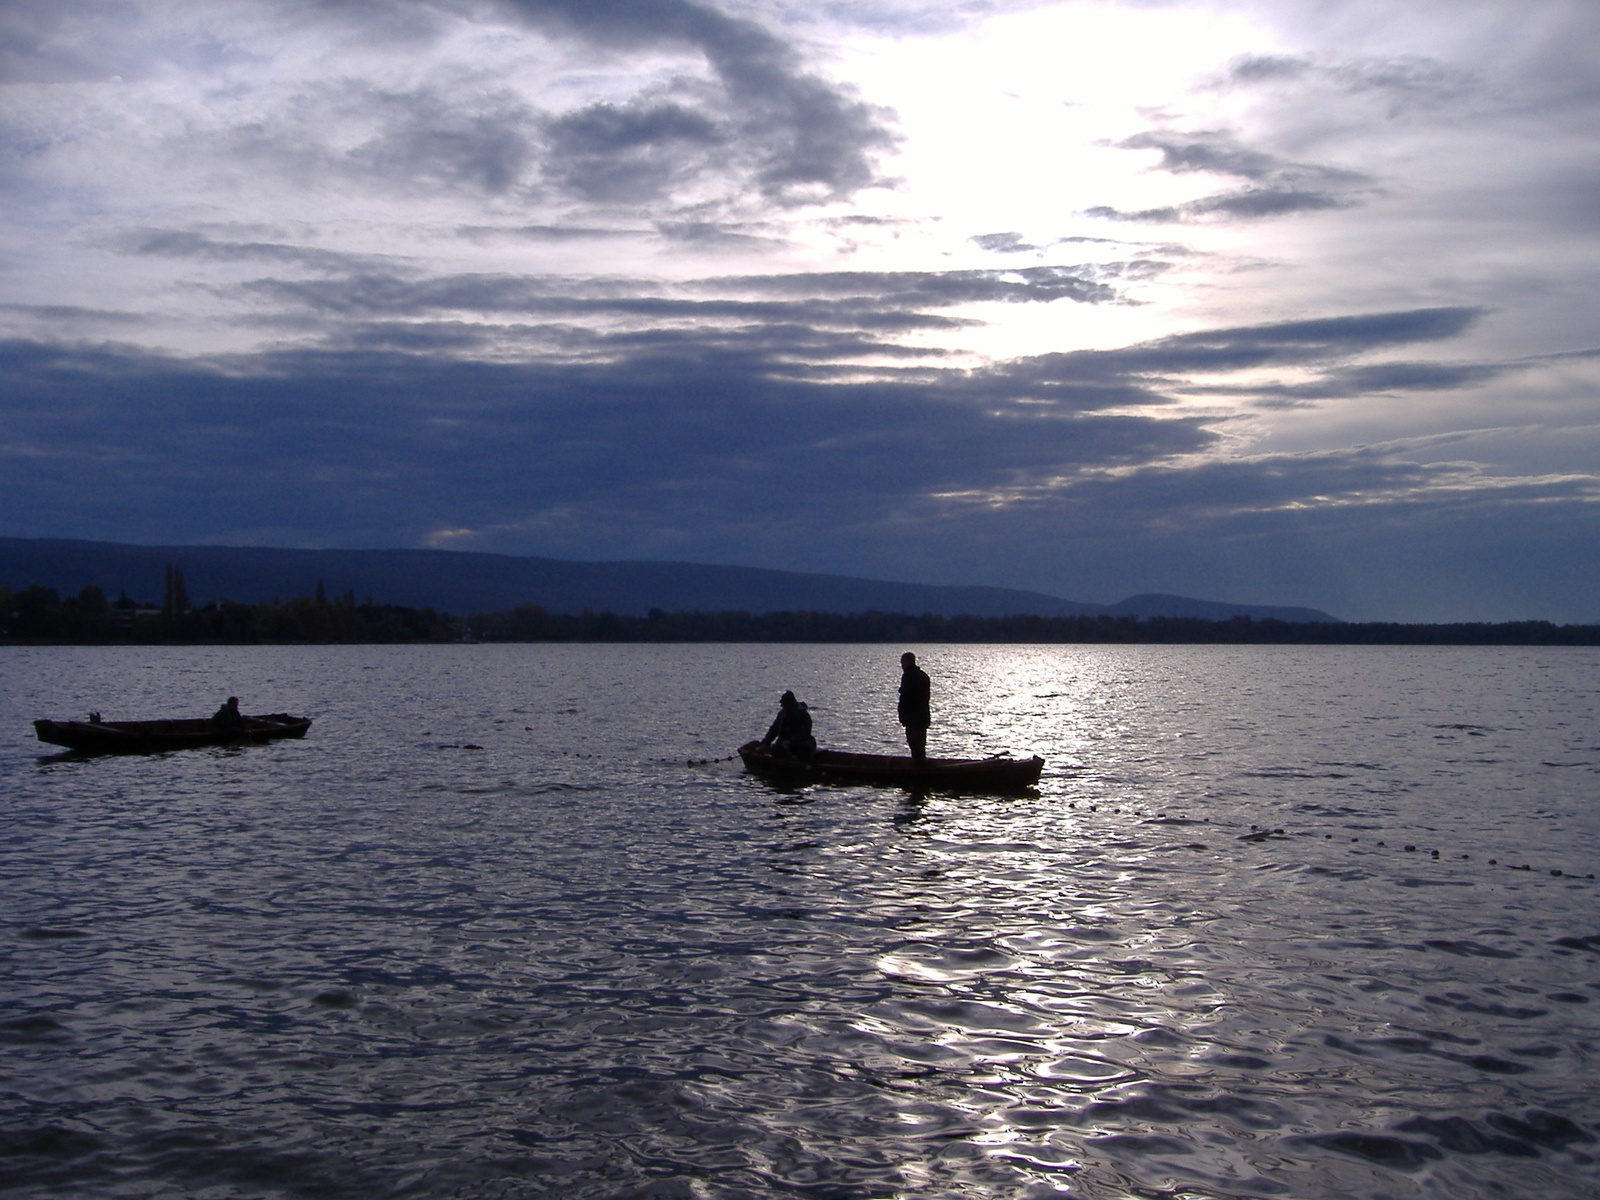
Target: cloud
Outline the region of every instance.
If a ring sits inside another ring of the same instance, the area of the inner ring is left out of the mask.
[[[829,297],[865,296],[884,304],[945,306],[981,302],[1048,302],[1064,299],[1096,304],[1116,299],[1117,293],[1104,279],[1116,275],[1119,264],[1103,265],[1041,266],[1001,270],[812,272],[803,274],[723,277],[704,281],[704,287],[742,287],[773,294],[806,294]]]
[[[428,84],[401,90],[352,79],[333,83],[308,83],[297,88],[287,102],[258,118],[230,124],[203,135],[186,129],[176,139],[187,156],[205,150],[220,162],[305,184],[326,180],[340,180],[412,193],[439,190],[497,196],[528,187],[542,147],[544,115],[505,89],[457,88],[448,94]]]
[[[0,4],[0,83],[69,83],[103,79],[118,69],[132,71],[139,65],[145,51],[136,38],[130,38],[131,14],[127,7],[109,5],[91,0],[54,0],[50,3],[34,3],[29,0],[7,0]]]
[[[1470,329],[1484,314],[1484,309],[1470,306],[1446,306],[1282,322],[1173,335],[1147,345],[1182,355],[1197,353],[1205,357],[1190,362],[1215,362],[1217,354],[1232,365],[1261,361],[1260,354],[1300,361],[1310,357],[1353,353],[1383,347],[1456,338]]]
[[[1381,510],[1390,516],[1408,507],[1538,504],[1564,500],[1600,502],[1600,475],[1565,475],[1537,478],[1497,476],[1473,462],[1422,462],[1414,455],[1430,443],[1426,440],[1295,454],[1276,454],[1151,467],[1135,472],[1095,478],[1076,485],[1079,501],[1122,514],[1120,520],[1133,526],[1158,521],[1169,529],[1183,524],[1199,530],[1239,518],[1312,508],[1324,514],[1343,509]]]
[[[1317,401],[1407,392],[1460,392],[1500,378],[1514,371],[1527,368],[1527,364],[1483,363],[1388,362],[1379,364],[1330,370],[1314,381],[1300,384],[1256,384],[1246,390],[1261,408],[1291,407]],[[1240,393],[1241,389],[1214,389],[1218,392]]]
[[[462,225],[457,227],[456,234],[463,239],[479,242],[504,239],[548,243],[558,243],[594,240],[598,241],[649,237],[651,230],[643,228],[633,229],[591,225],[557,225],[536,223],[504,225]]]
[[[389,271],[364,271],[331,278],[261,278],[222,289],[227,294],[318,315],[323,335],[335,341],[349,339],[364,323],[451,317],[485,323],[490,316],[536,319],[542,327],[515,331],[504,325],[481,324],[479,346],[521,336],[547,340],[554,335],[544,322],[622,322],[645,331],[639,336],[662,343],[662,335],[647,332],[671,323],[695,322],[699,344],[764,341],[783,345],[799,361],[824,362],[831,352],[858,358],[864,355],[940,354],[941,350],[910,350],[881,337],[915,329],[952,329],[971,322],[969,318],[945,315],[940,310],[977,303],[1107,303],[1118,297],[1115,287],[1098,276],[1115,276],[1119,267],[1112,266],[1038,266],[1017,270],[966,270],[943,272],[847,272],[713,277],[666,286],[638,280],[500,275],[460,275],[418,278]],[[853,331],[848,343],[815,335],[824,329]],[[571,347],[576,329],[559,331],[559,337]],[[602,342],[585,338],[585,348],[597,353]],[[208,243],[176,242],[208,251]]]
[[[157,356],[12,343],[3,360],[18,439],[51,446],[56,461],[127,462],[120,486],[132,498],[198,471],[194,486],[229,470],[263,483],[244,492],[288,504],[348,477],[338,463],[365,462],[373,479],[439,479],[431,504],[458,494],[477,497],[452,525],[484,525],[496,504],[512,509],[575,503],[626,508],[647,526],[655,492],[681,498],[704,521],[782,520],[783,506],[767,492],[767,481],[808,478],[819,491],[811,515],[852,524],[944,496],[942,504],[1012,502],[1107,485],[1105,471],[1164,463],[1206,450],[1218,440],[1197,418],[1170,414],[1161,373],[1326,359],[1376,347],[1449,336],[1471,315],[1446,311],[1382,314],[1183,335],[1124,350],[1043,356],[976,371],[946,369],[854,382],[824,373],[809,381],[793,370],[796,357],[834,364],[862,346],[858,334],[771,323],[733,337],[663,328],[594,339],[602,354],[580,361],[485,364],[393,352],[438,348],[460,333],[451,326],[402,327],[417,342],[361,351],[286,351],[193,365]],[[1346,460],[1305,458],[1296,472],[1256,465],[1249,479],[1272,480],[1278,499],[1372,487]],[[1197,480],[1225,476],[1232,504],[1251,503],[1237,465],[1158,470],[1146,492],[1157,498],[1161,481],[1182,479],[1194,507]],[[406,504],[420,504],[429,489],[407,486]],[[520,462],[540,461],[538,477],[519,477]],[[68,435],[70,429],[94,428],[94,445]],[[1318,466],[1350,477],[1336,489]]]
[[[784,240],[744,231],[747,227],[732,223],[701,221],[662,221],[656,223],[656,231],[670,241],[684,245],[745,250],[769,250],[784,246]]]
[[[382,127],[377,134],[345,155],[351,169],[390,180],[407,179],[477,189],[490,196],[505,193],[521,182],[535,154],[534,133],[537,121],[530,108],[508,96],[485,96],[477,104],[463,104],[460,97],[445,97],[428,88],[408,93],[370,91],[362,98],[369,109],[382,112]]]
[[[342,330],[338,344],[191,362],[158,354],[17,341],[0,346],[0,387],[8,398],[7,434],[0,444],[0,533],[177,542],[420,546],[440,533],[481,548],[585,557],[729,561],[936,581],[980,576],[1078,599],[1109,600],[1130,589],[1230,595],[1254,580],[1253,601],[1325,602],[1347,616],[1372,615],[1373,595],[1396,596],[1400,575],[1369,592],[1308,563],[1302,577],[1330,590],[1288,592],[1264,582],[1319,541],[1355,557],[1363,528],[1401,557],[1413,529],[1437,532],[1443,577],[1459,578],[1468,522],[1514,558],[1518,529],[1551,539],[1557,511],[1579,532],[1595,525],[1600,483],[1592,473],[1513,475],[1470,460],[1439,439],[1295,454],[1228,455],[1216,415],[1201,417],[1173,403],[1204,375],[1263,403],[1291,387],[1257,378],[1263,367],[1315,373],[1306,396],[1472,386],[1518,364],[1428,364],[1415,348],[1462,337],[1483,314],[1472,307],[1412,309],[1197,331],[1106,350],[1034,356],[971,369],[940,365],[941,352],[901,347],[903,366],[886,366],[895,344],[827,313],[849,297],[887,321],[905,296],[947,298],[1024,282],[1001,273],[731,276],[699,285],[759,299],[639,297],[627,280],[564,296],[558,284],[515,277],[304,281],[308,288],[371,287],[365,296],[313,293]],[[524,326],[484,319],[489,306],[642,304],[637,328],[541,325],[555,350],[488,363],[484,347],[523,335]],[[697,303],[722,304],[729,321],[677,320]],[[465,305],[471,320],[439,319],[450,303]],[[849,365],[864,355],[878,360],[870,372]]]
[[[946,514],[941,534],[946,553],[993,578],[1016,579],[1006,568],[1021,555],[1044,553],[1052,562],[1054,579],[1031,577],[1025,585],[1075,599],[1110,601],[1132,590],[1166,591],[1212,598],[1264,597],[1279,603],[1316,603],[1346,619],[1416,621],[1546,619],[1592,623],[1600,618],[1600,479],[1593,474],[1543,477],[1500,475],[1477,463],[1422,463],[1404,443],[1297,455],[1271,455],[1106,473],[1006,506],[1002,518],[974,504]]]
[[[1255,181],[1269,180],[1291,168],[1277,157],[1243,146],[1231,135],[1213,130],[1191,133],[1144,132],[1115,144],[1121,149],[1157,149],[1162,155],[1159,169],[1175,173],[1205,172],[1238,176]]]
[[[1516,558],[1519,535],[1549,539],[1600,529],[1600,480],[1591,474],[1508,477],[1471,461],[1436,461],[1444,443],[1400,443],[1312,453],[1225,457],[1210,422],[1170,412],[1142,354],[1108,354],[1096,376],[1076,380],[1058,368],[1054,382],[1098,397],[1077,407],[1033,404],[1025,366],[975,373],[945,369],[902,381],[801,380],[782,372],[778,346],[733,348],[685,334],[674,354],[661,336],[602,362],[479,364],[386,349],[280,353],[201,364],[130,352],[11,343],[0,349],[0,382],[10,399],[0,494],[7,534],[93,536],[161,542],[418,545],[445,529],[462,545],[559,555],[785,563],[807,569],[928,578],[931,546],[952,579],[973,573],[1078,599],[1114,599],[1127,582],[1225,597],[1250,582],[1254,599],[1315,600],[1314,589],[1284,595],[1284,563],[1337,544],[1345,562],[1359,561],[1364,537],[1382,546],[1385,597],[1397,598],[1403,553],[1425,553],[1450,580],[1462,577],[1470,530],[1498,556]],[[1296,331],[1291,327],[1212,332],[1208,344],[1345,348],[1399,337],[1394,318]],[[1326,582],[1327,563],[1299,577],[1326,587],[1345,616],[1393,616],[1349,580]],[[1448,597],[1413,582],[1411,604],[1450,604]]]
[[[130,102],[126,132],[137,140],[162,139],[172,166],[210,187],[241,171],[290,191],[331,182],[414,195],[429,193],[587,204],[678,207],[789,208],[844,199],[881,182],[876,161],[898,144],[893,115],[812,69],[780,29],[691,0],[395,0],[391,2],[275,0],[229,12],[208,4],[166,5],[140,0],[111,5],[75,0],[37,5],[0,3],[0,81],[40,84],[135,79],[147,84],[98,108],[94,96],[30,93],[30,118],[79,106],[45,138],[41,153],[90,138]],[[37,142],[36,128],[14,133]]]
[[[1390,120],[1417,112],[1434,112],[1482,95],[1486,82],[1479,71],[1421,55],[1407,55],[1327,61],[1310,55],[1244,55],[1232,60],[1222,78],[1212,85],[1219,90],[1239,88],[1296,88],[1378,100],[1383,105],[1385,117]]]
[[[0,311],[39,322],[55,329],[76,326],[99,326],[108,324],[132,326],[144,325],[149,320],[144,314],[68,305],[40,305],[8,303],[0,303]]]
[[[1046,425],[996,414],[992,393],[911,383],[811,383],[784,377],[774,356],[750,346],[745,353],[685,338],[673,354],[660,335],[628,358],[598,363],[485,365],[383,352],[285,353],[205,367],[138,355],[10,345],[0,367],[13,401],[7,455],[13,465],[33,464],[3,489],[30,520],[63,503],[82,521],[110,488],[136,525],[164,512],[197,515],[215,537],[256,520],[281,528],[309,520],[327,502],[359,539],[387,524],[414,539],[454,509],[451,527],[514,523],[557,508],[587,510],[596,545],[693,525],[706,535],[756,522],[785,527],[799,493],[813,529],[887,523],[916,494],[998,488],[1024,476],[1196,451],[1214,440],[1193,421],[1087,414]],[[182,494],[207,497],[204,506],[173,504]],[[68,430],[88,426],[94,437],[72,440]]]
[[[219,241],[199,231],[175,229],[129,230],[110,240],[114,248],[128,255],[226,263],[264,262],[294,265],[327,272],[370,271],[391,264],[394,260],[388,256],[357,254],[282,242],[242,241]]]
[[[1291,161],[1244,145],[1233,135],[1223,131],[1147,131],[1116,143],[1117,148],[1133,150],[1158,150],[1162,156],[1156,169],[1175,174],[1202,173],[1248,179],[1249,186],[1195,199],[1181,204],[1128,211],[1097,205],[1086,210],[1086,215],[1109,220],[1170,223],[1209,218],[1248,220],[1357,206],[1370,197],[1372,180],[1364,174],[1336,167]]]
[[[719,100],[702,92],[698,112],[685,103],[636,102],[627,106],[597,105],[560,118],[555,133],[556,177],[568,179],[576,188],[597,187],[620,194],[635,190],[660,172],[660,155],[646,154],[648,147],[687,146],[698,152],[719,145],[725,154],[751,162],[754,180],[769,200],[790,204],[840,198],[878,182],[873,157],[896,145],[889,111],[854,98],[846,88],[805,71],[795,50],[763,25],[687,0],[501,0],[500,9],[550,33],[575,37],[596,45],[632,50],[680,45],[702,53],[722,88]],[[598,158],[608,146],[623,149],[626,162],[607,173]]]
[[[1042,248],[1026,241],[1019,232],[1004,232],[972,236],[969,240],[983,249],[998,253],[1014,253],[1036,251]]]
[[[1145,384],[1158,379],[1168,385],[1187,382],[1193,375],[1337,362],[1381,349],[1458,338],[1483,316],[1483,310],[1471,307],[1440,307],[1256,325],[1179,334],[1123,348],[1052,354],[1022,359],[993,368],[1016,386],[1040,389],[1096,381]],[[1404,368],[1366,367],[1372,380],[1394,380],[1396,370],[1408,370],[1417,378],[1424,368],[1416,363]],[[1360,379],[1361,371],[1345,371],[1346,379]]]
[[[694,558],[952,579],[993,578],[1095,600],[1136,590],[1197,591],[1207,579],[1264,579],[1286,561],[1329,594],[1213,594],[1350,609],[1312,549],[1364,569],[1363,535],[1461,580],[1406,529],[1425,530],[1467,562],[1471,520],[1507,547],[1593,527],[1586,460],[1569,437],[1501,453],[1484,438],[1454,450],[1418,438],[1503,419],[1582,423],[1592,396],[1589,242],[1595,224],[1593,4],[1424,6],[1224,4],[1247,43],[1181,38],[1195,12],[1093,4],[1096,27],[1143,31],[1103,50],[1111,86],[1061,117],[1043,38],[1037,77],[1015,53],[1021,33],[1072,29],[1084,6],[1012,18],[1032,2],[793,4],[773,0],[272,0],[228,9],[206,0],[0,1],[1,139],[7,218],[4,329],[39,339],[9,343],[0,380],[0,521],[17,533],[416,545],[439,533],[506,550]],[[1015,75],[1019,146],[979,179],[948,160],[952,137],[992,142],[959,88]],[[1053,220],[1100,198],[1098,218],[1197,227],[1194,247],[1119,244]],[[886,181],[901,127],[865,97],[889,97],[937,141]],[[909,70],[954,54],[974,63],[970,79]],[[1242,446],[1323,445],[1309,456],[1243,457]],[[863,27],[897,39],[892,56],[850,39]],[[1380,430],[1418,436],[1378,447],[1343,446]],[[92,345],[95,336],[194,354]]]
[[[703,172],[727,152],[734,133],[702,113],[678,103],[637,103],[626,106],[598,104],[554,118],[548,125],[550,165],[544,173],[566,190],[592,202],[640,202],[661,197],[688,178]]]

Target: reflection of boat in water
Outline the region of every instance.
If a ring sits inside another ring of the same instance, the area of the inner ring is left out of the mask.
[[[910,757],[817,750],[809,761],[803,761],[754,740],[740,747],[738,752],[748,771],[774,780],[791,783],[824,782],[882,784],[915,789],[941,789],[996,792],[1018,790],[1038,783],[1043,765],[1043,758],[1014,759],[1002,754],[981,759],[927,758],[920,766]]]
[[[311,724],[311,719],[280,713],[242,717],[241,724],[230,726],[220,725],[209,719],[188,719],[100,722],[35,720],[34,725],[39,740],[86,753],[145,753],[204,746],[268,741],[283,738],[302,738]]]

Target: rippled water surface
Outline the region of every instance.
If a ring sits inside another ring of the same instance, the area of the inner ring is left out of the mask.
[[[1600,1183],[1600,655],[1591,650],[1164,647],[926,647],[936,695],[932,753],[1039,752],[1048,764],[1037,790],[999,799],[832,787],[779,791],[720,758],[764,729],[785,686],[810,702],[824,746],[894,749],[898,646],[541,646],[0,649],[0,1188],[24,1197],[971,1197],[1594,1198]],[[303,711],[316,719],[305,741],[121,759],[46,756],[27,723],[35,717],[206,715],[230,692],[250,711]]]

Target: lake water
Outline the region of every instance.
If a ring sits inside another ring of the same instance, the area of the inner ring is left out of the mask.
[[[1600,730],[1600,652],[1589,649],[1294,647],[919,647],[935,686],[931,754],[1041,753],[1048,761],[1039,788],[1017,797],[925,796],[872,788],[774,789],[721,758],[765,729],[786,686],[809,702],[824,746],[894,750],[899,646],[497,646],[391,647],[0,648],[0,1188],[17,1197],[972,1198],[1591,1198],[1600,1193]],[[230,693],[249,711],[300,711],[316,718],[305,741],[121,759],[46,756],[28,726],[33,717],[207,715]]]

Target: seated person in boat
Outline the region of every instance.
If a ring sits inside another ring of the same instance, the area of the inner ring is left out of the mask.
[[[244,725],[244,719],[239,711],[239,702],[237,697],[229,697],[225,702],[210,719],[213,726],[220,728],[238,728]]]
[[[780,711],[762,740],[763,746],[772,745],[804,761],[809,761],[816,748],[816,741],[812,734],[812,721],[806,704],[798,702],[792,691],[785,691],[780,700]]]

